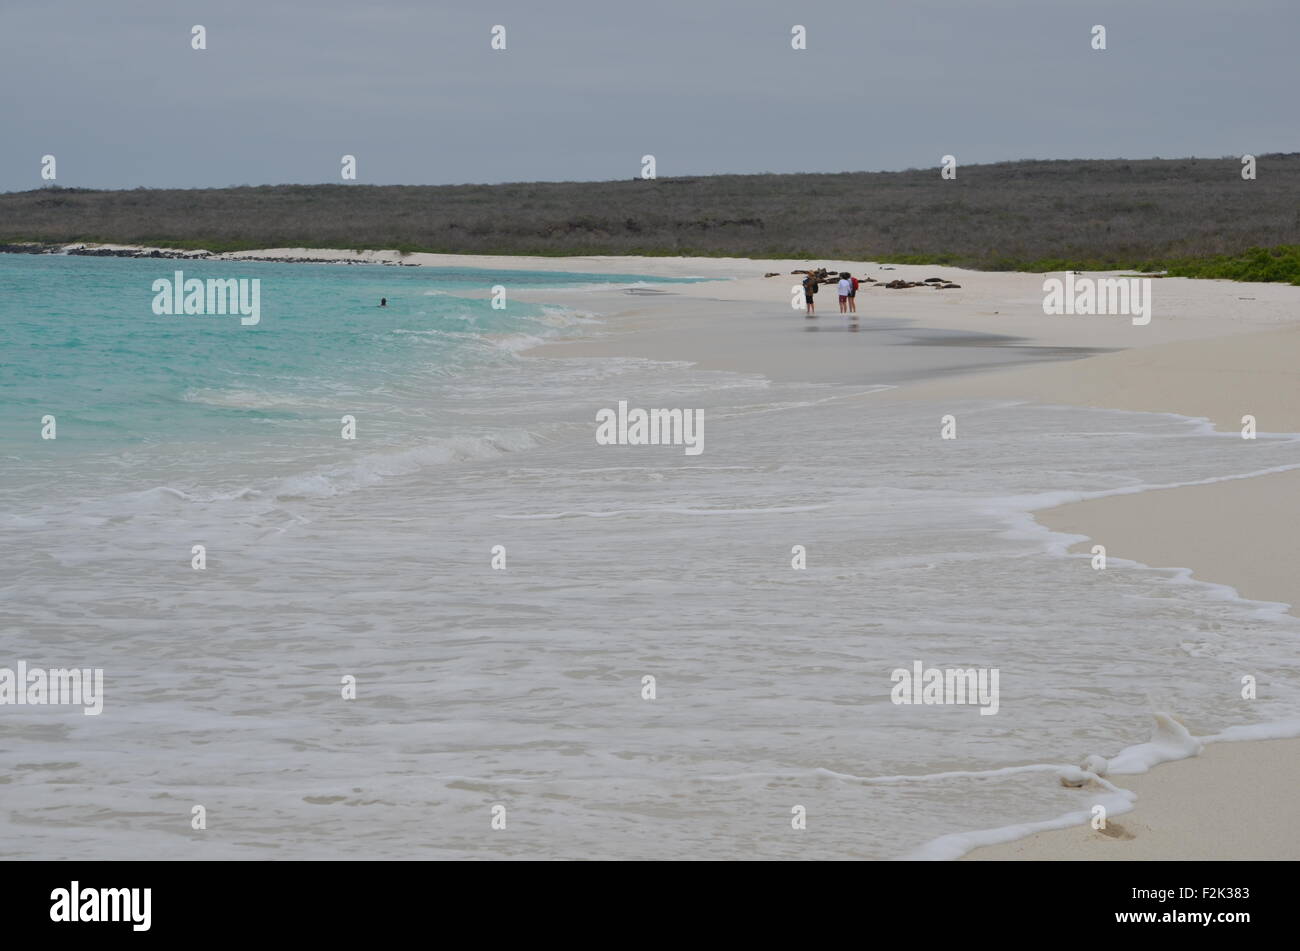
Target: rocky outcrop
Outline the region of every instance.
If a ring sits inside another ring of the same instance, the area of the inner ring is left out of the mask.
[[[211,251],[188,251],[176,249],[147,249],[70,246],[63,250],[67,255],[84,256],[131,258],[136,259],[202,259],[212,257]]]
[[[75,256],[108,257],[138,259],[215,260],[251,261],[273,263],[381,264],[388,266],[417,267],[415,263],[396,260],[363,260],[308,256],[292,257],[278,257],[240,254],[216,253],[206,250],[118,247],[80,244],[0,243],[0,253],[63,254]]]
[[[933,279],[919,282],[897,279],[886,283],[875,284],[878,287],[893,289],[903,289],[920,287],[938,289],[956,289],[961,286],[951,282],[939,283],[933,282],[943,279]]]

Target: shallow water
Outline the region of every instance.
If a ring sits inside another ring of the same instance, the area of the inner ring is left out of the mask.
[[[580,313],[514,304],[503,314],[457,288],[542,281],[539,276],[244,264],[221,276],[262,276],[264,323],[251,329],[224,318],[153,318],[147,284],[175,263],[0,257],[5,345],[0,581],[0,665],[103,666],[107,699],[98,718],[69,707],[0,707],[0,852],[18,857],[316,857],[887,858],[915,852],[940,835],[1041,820],[1088,807],[1092,793],[1061,788],[1050,771],[939,777],[1111,755],[1150,736],[1152,710],[1175,712],[1195,735],[1300,716],[1295,619],[1174,573],[1114,562],[1099,572],[1025,513],[1089,493],[1194,481],[1300,464],[1300,445],[1287,436],[1244,441],[1177,417],[983,401],[941,406],[872,400],[873,387],[779,385],[757,378],[628,359],[528,359],[517,352],[520,340],[598,328]],[[892,670],[923,665],[999,668],[1000,710],[891,704]],[[595,445],[595,411],[622,400],[639,407],[703,408],[705,447]],[[378,317],[371,303],[398,280],[392,311]],[[41,414],[59,416],[58,440],[39,440]],[[1260,699],[1240,700],[1240,676],[1257,675]],[[357,417],[358,439],[338,438],[343,413]],[[958,439],[940,440],[942,415],[957,416]],[[207,831],[190,830],[192,805],[207,807]],[[207,569],[191,570],[191,545],[207,546]],[[506,806],[507,830],[491,829],[492,805]],[[357,700],[342,700],[340,678],[356,677]],[[795,805],[807,808],[807,830],[790,828]],[[806,546],[806,570],[790,567],[794,545]],[[506,548],[506,570],[490,567],[496,545]],[[644,676],[655,677],[656,699],[642,699]]]

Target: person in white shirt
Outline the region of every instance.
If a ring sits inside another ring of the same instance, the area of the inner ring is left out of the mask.
[[[848,312],[848,303],[852,288],[852,282],[847,272],[841,272],[838,284],[838,290],[840,311],[842,314]]]

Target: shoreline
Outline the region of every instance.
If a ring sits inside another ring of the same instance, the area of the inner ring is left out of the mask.
[[[1013,339],[987,339],[987,345],[1065,350],[1058,359],[903,382],[871,399],[926,400],[989,397],[1201,418],[1229,433],[1248,409],[1260,420],[1259,432],[1300,434],[1300,374],[1289,359],[1300,343],[1300,289],[1282,286],[1269,293],[1242,294],[1232,282],[1167,279],[1160,284],[1177,302],[1177,316],[1140,329],[1114,318],[1045,318],[1036,307],[1040,275],[995,275],[925,267],[897,267],[900,277],[919,280],[930,272],[955,275],[963,290],[944,295],[886,297],[908,325]],[[1110,777],[1116,787],[1137,794],[1129,810],[1103,833],[1085,823],[1031,831],[1000,844],[975,846],[961,860],[1060,860],[1279,859],[1300,857],[1300,807],[1289,792],[1300,775],[1300,738],[1256,739],[1224,735],[1200,752],[1143,773]],[[1032,513],[1036,521],[1054,531],[1087,536],[1091,540],[1071,547],[1086,550],[1098,535],[1106,540],[1109,556],[1150,566],[1186,568],[1195,580],[1231,587],[1246,599],[1300,606],[1300,585],[1286,569],[1300,557],[1300,540],[1266,513],[1278,511],[1300,488],[1300,470],[1187,486],[1112,495]],[[778,366],[741,346],[717,346],[735,338],[730,328],[712,331],[691,315],[633,313],[612,318],[618,329],[604,338],[551,342],[531,352],[541,356],[631,355],[663,360],[692,359],[702,367],[781,376],[804,358],[785,346]],[[674,289],[680,297],[706,296],[749,307],[746,320],[759,320],[751,305],[772,300],[761,281],[741,278],[724,285],[700,284]],[[852,352],[843,333],[829,335],[835,347],[806,357],[834,363]],[[955,313],[948,301],[972,299],[977,314]],[[864,322],[880,291],[858,299]],[[703,338],[707,357],[691,351]],[[1243,471],[1257,471],[1267,466],[1245,462]],[[1264,444],[1242,440],[1245,450]]]
[[[1043,317],[1040,274],[1000,274],[899,265],[891,276],[919,280],[932,274],[954,275],[961,290],[922,295],[907,291],[858,292],[862,326],[882,300],[908,329],[966,336],[954,345],[1028,350],[1037,359],[1029,366],[998,365],[917,380],[905,380],[870,399],[925,400],[988,397],[1203,418],[1222,432],[1233,433],[1248,410],[1258,417],[1260,433],[1300,433],[1300,376],[1290,357],[1300,346],[1300,289],[1284,285],[1244,288],[1231,282],[1163,278],[1158,289],[1172,312],[1139,329],[1123,318]],[[1300,769],[1300,738],[1252,739],[1232,736],[1234,743],[1207,742],[1207,750],[1142,773],[1111,777],[1116,787],[1138,794],[1128,813],[1104,833],[1079,824],[1036,832],[965,852],[962,860],[1033,859],[1300,859],[1300,806],[1290,794]],[[1181,487],[1112,495],[1032,513],[1035,520],[1053,531],[1105,538],[1110,556],[1150,566],[1184,568],[1197,581],[1230,586],[1246,599],[1300,606],[1300,585],[1286,569],[1300,559],[1300,538],[1268,513],[1280,511],[1300,491],[1300,470]],[[832,368],[830,382],[881,382],[843,375],[858,357],[849,342],[872,338],[873,334],[788,334],[790,315],[777,304],[770,318],[754,310],[777,297],[765,279],[739,277],[724,284],[702,283],[672,289],[678,298],[709,298],[739,310],[712,327],[698,312],[628,313],[611,318],[616,330],[607,336],[549,343],[530,352],[540,356],[630,355],[660,360],[690,359],[703,369],[759,372],[771,378],[810,377],[811,369]],[[746,321],[745,338],[764,334],[765,321],[775,324],[772,339],[748,348],[733,327],[738,316]],[[1246,457],[1243,472],[1268,468]],[[838,329],[839,314],[819,319]],[[1265,444],[1242,440],[1243,451]],[[825,346],[808,348],[805,337]]]
[[[1107,820],[1105,830],[1095,830],[1087,822],[1054,829],[1045,829],[1008,841],[978,846],[960,857],[959,861],[1293,861],[1300,853],[1300,825],[1293,821],[1296,813],[1293,790],[1300,777],[1300,738],[1279,738],[1207,742],[1202,754],[1161,764],[1147,773],[1109,777],[1114,784],[1137,795],[1129,810]]]
[[[870,397],[889,400],[1006,399],[1202,417],[1226,433],[1239,428],[1242,415],[1255,415],[1260,433],[1300,433],[1300,371],[1290,366],[1300,339],[1300,287],[1167,277],[1158,281],[1162,307],[1149,327],[1135,327],[1124,317],[1046,317],[1041,313],[1041,274],[965,271],[955,268],[854,263],[851,270],[919,281],[933,275],[952,276],[960,289],[860,290],[860,330],[853,334],[835,311],[819,316],[816,334],[790,304],[791,269],[836,262],[721,258],[529,257],[337,251],[324,258],[302,258],[296,248],[209,255],[178,251],[176,259],[442,266],[716,278],[647,295],[593,291],[582,295],[608,321],[600,335],[548,342],[527,352],[531,358],[624,356],[693,362],[697,367],[835,385],[889,382],[896,388]],[[1210,744],[1208,754],[1166,763],[1160,770],[1112,779],[1118,787],[1138,792],[1138,800],[1107,836],[1084,826],[1040,832],[1004,844],[978,847],[964,859],[1053,859],[1300,858],[1300,807],[1288,793],[1300,770],[1300,738]],[[1300,585],[1286,569],[1300,554],[1284,514],[1300,486],[1300,470],[1092,499],[1034,512],[1035,520],[1054,531],[1079,535],[1105,543],[1110,557],[1159,568],[1184,568],[1197,580],[1232,586],[1245,598],[1300,606]],[[527,292],[529,301],[573,301],[572,290]],[[955,351],[951,368],[933,370],[945,347]],[[834,311],[834,293],[822,293],[817,304]],[[987,364],[972,363],[971,350],[989,354]],[[1264,446],[1242,439],[1243,452]],[[878,352],[887,358],[875,367],[868,362]],[[882,366],[896,377],[881,380]]]

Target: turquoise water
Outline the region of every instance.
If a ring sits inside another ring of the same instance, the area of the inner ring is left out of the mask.
[[[81,452],[135,444],[247,437],[252,422],[268,441],[286,438],[314,427],[325,412],[373,411],[369,436],[403,437],[401,420],[422,403],[428,388],[503,359],[512,344],[543,337],[574,324],[554,310],[509,299],[516,290],[581,284],[673,283],[673,279],[559,272],[116,259],[63,256],[0,255],[0,396],[7,410],[0,419],[0,447],[20,463],[44,447],[30,439],[46,413],[57,417],[60,452]],[[188,278],[255,278],[261,281],[261,322],[243,327],[238,317],[154,315],[152,283],[157,278],[172,279],[178,269]],[[494,310],[486,296],[494,284],[507,287],[507,308]]]
[[[1300,465],[1300,440],[1266,435],[1250,443],[1177,417],[985,401],[875,401],[876,387],[800,385],[626,358],[538,358],[521,352],[536,339],[609,329],[583,302],[618,308],[625,297],[586,293],[648,278],[383,267],[205,263],[0,255],[0,663],[103,668],[103,715],[55,706],[0,706],[0,856],[45,858],[500,857],[567,858],[894,858],[944,835],[1088,813],[1092,792],[1061,787],[1048,768],[1146,741],[1154,709],[1179,715],[1194,734],[1300,719],[1296,618],[1171,572],[1121,562],[1098,572],[1026,513],[1074,497]],[[153,316],[151,282],[180,268],[189,276],[262,279],[262,318]],[[924,665],[1000,669],[1000,711],[892,705],[892,669]],[[596,444],[595,413],[626,398],[632,405],[703,410],[705,450]],[[565,303],[492,310],[485,296],[495,283]],[[961,418],[961,439],[941,443],[938,420],[949,412]],[[1259,677],[1259,699],[1239,697],[1243,671]],[[509,832],[490,830],[493,805],[509,809]],[[193,804],[208,808],[209,830],[190,830]],[[39,438],[44,414],[58,417],[58,439]],[[357,439],[339,439],[342,415],[357,417]],[[807,807],[808,830],[791,830],[792,806]],[[791,568],[794,545],[806,547],[806,568]],[[657,698],[642,698],[643,677],[656,677]],[[356,678],[356,699],[341,696],[342,677]],[[193,545],[206,547],[206,567],[193,568]]]

